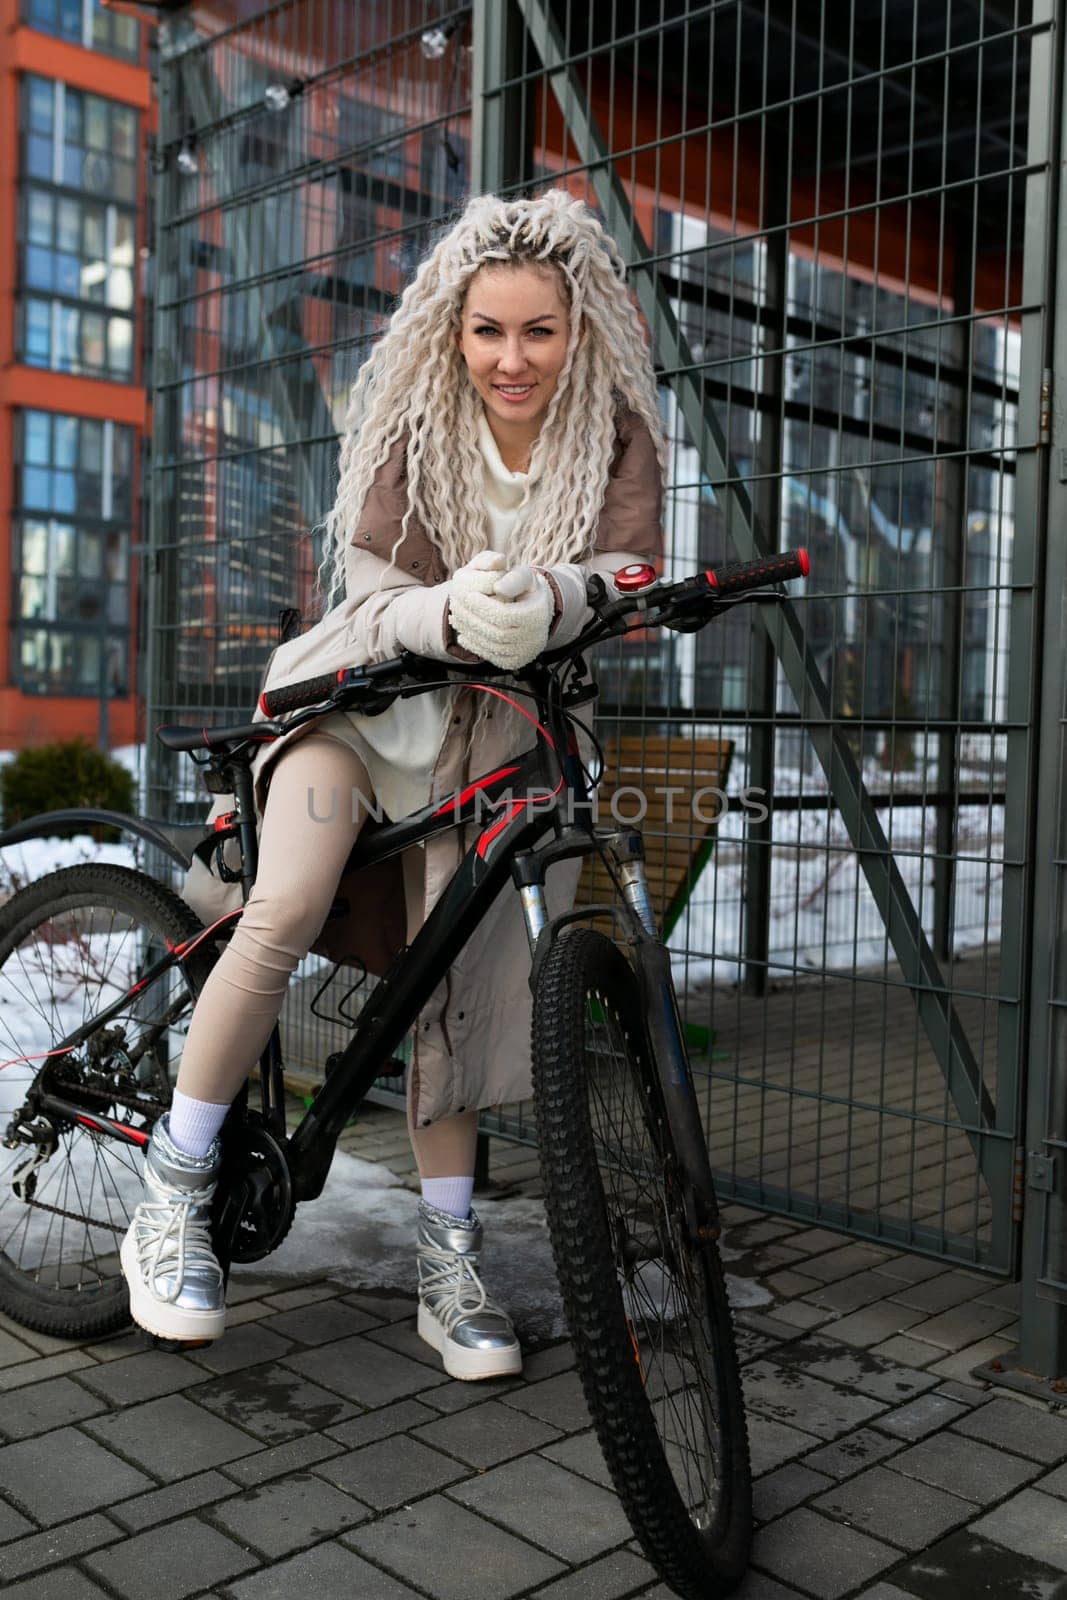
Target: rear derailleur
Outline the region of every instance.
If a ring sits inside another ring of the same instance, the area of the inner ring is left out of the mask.
[[[58,1132],[51,1120],[43,1115],[27,1117],[20,1113],[8,1125],[3,1141],[5,1148],[16,1149],[21,1145],[33,1146],[33,1153],[15,1169],[11,1179],[11,1187],[17,1198],[28,1203],[32,1200],[36,1190],[38,1169],[50,1159],[58,1147]]]

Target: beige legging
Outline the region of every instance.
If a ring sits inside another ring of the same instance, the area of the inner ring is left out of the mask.
[[[359,756],[343,741],[316,731],[280,754],[272,774],[261,824],[257,880],[235,930],[205,984],[191,1018],[177,1086],[187,1096],[221,1105],[232,1101],[260,1057],[279,1014],[292,973],[321,930],[363,818],[361,807],[353,820],[352,794],[371,796],[370,778]],[[408,1125],[419,1173],[425,1179],[473,1174],[478,1113],[470,1111],[416,1130],[408,1105]]]

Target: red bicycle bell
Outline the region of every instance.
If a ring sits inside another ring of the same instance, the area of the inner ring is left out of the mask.
[[[648,587],[657,581],[656,569],[650,563],[634,563],[619,569],[614,576],[614,583],[619,592],[625,594],[632,593]]]

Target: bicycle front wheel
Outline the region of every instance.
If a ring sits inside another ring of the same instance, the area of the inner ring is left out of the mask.
[[[583,928],[561,933],[540,970],[534,1002],[533,1067],[546,1217],[577,1365],[604,1456],[624,1508],[647,1557],[678,1594],[700,1600],[730,1593],[746,1569],[751,1527],[751,1499],[746,1432],[738,1366],[721,1262],[714,1242],[694,1241],[687,1226],[680,1170],[641,1016],[636,975],[614,944],[598,932]]]
[[[203,931],[192,911],[173,892],[141,873],[112,865],[86,865],[56,871],[16,894],[0,908],[0,1286],[0,1309],[29,1328],[64,1337],[86,1337],[114,1331],[129,1322],[128,1295],[119,1264],[119,1246],[143,1191],[141,1144],[170,1100],[192,1004],[214,960],[214,950],[202,949],[138,991],[136,985],[168,948]],[[118,1012],[69,1050],[61,1045],[124,995]],[[108,1133],[107,1123],[125,1124],[136,1142]],[[49,1096],[75,1109],[69,1116],[48,1109]]]

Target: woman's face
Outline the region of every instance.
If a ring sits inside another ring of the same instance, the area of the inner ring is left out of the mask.
[[[569,331],[569,317],[558,272],[554,268],[525,265],[518,267],[482,267],[470,280],[457,341],[474,387],[483,400],[489,419],[515,434],[535,439],[551,400],[565,360]]]

